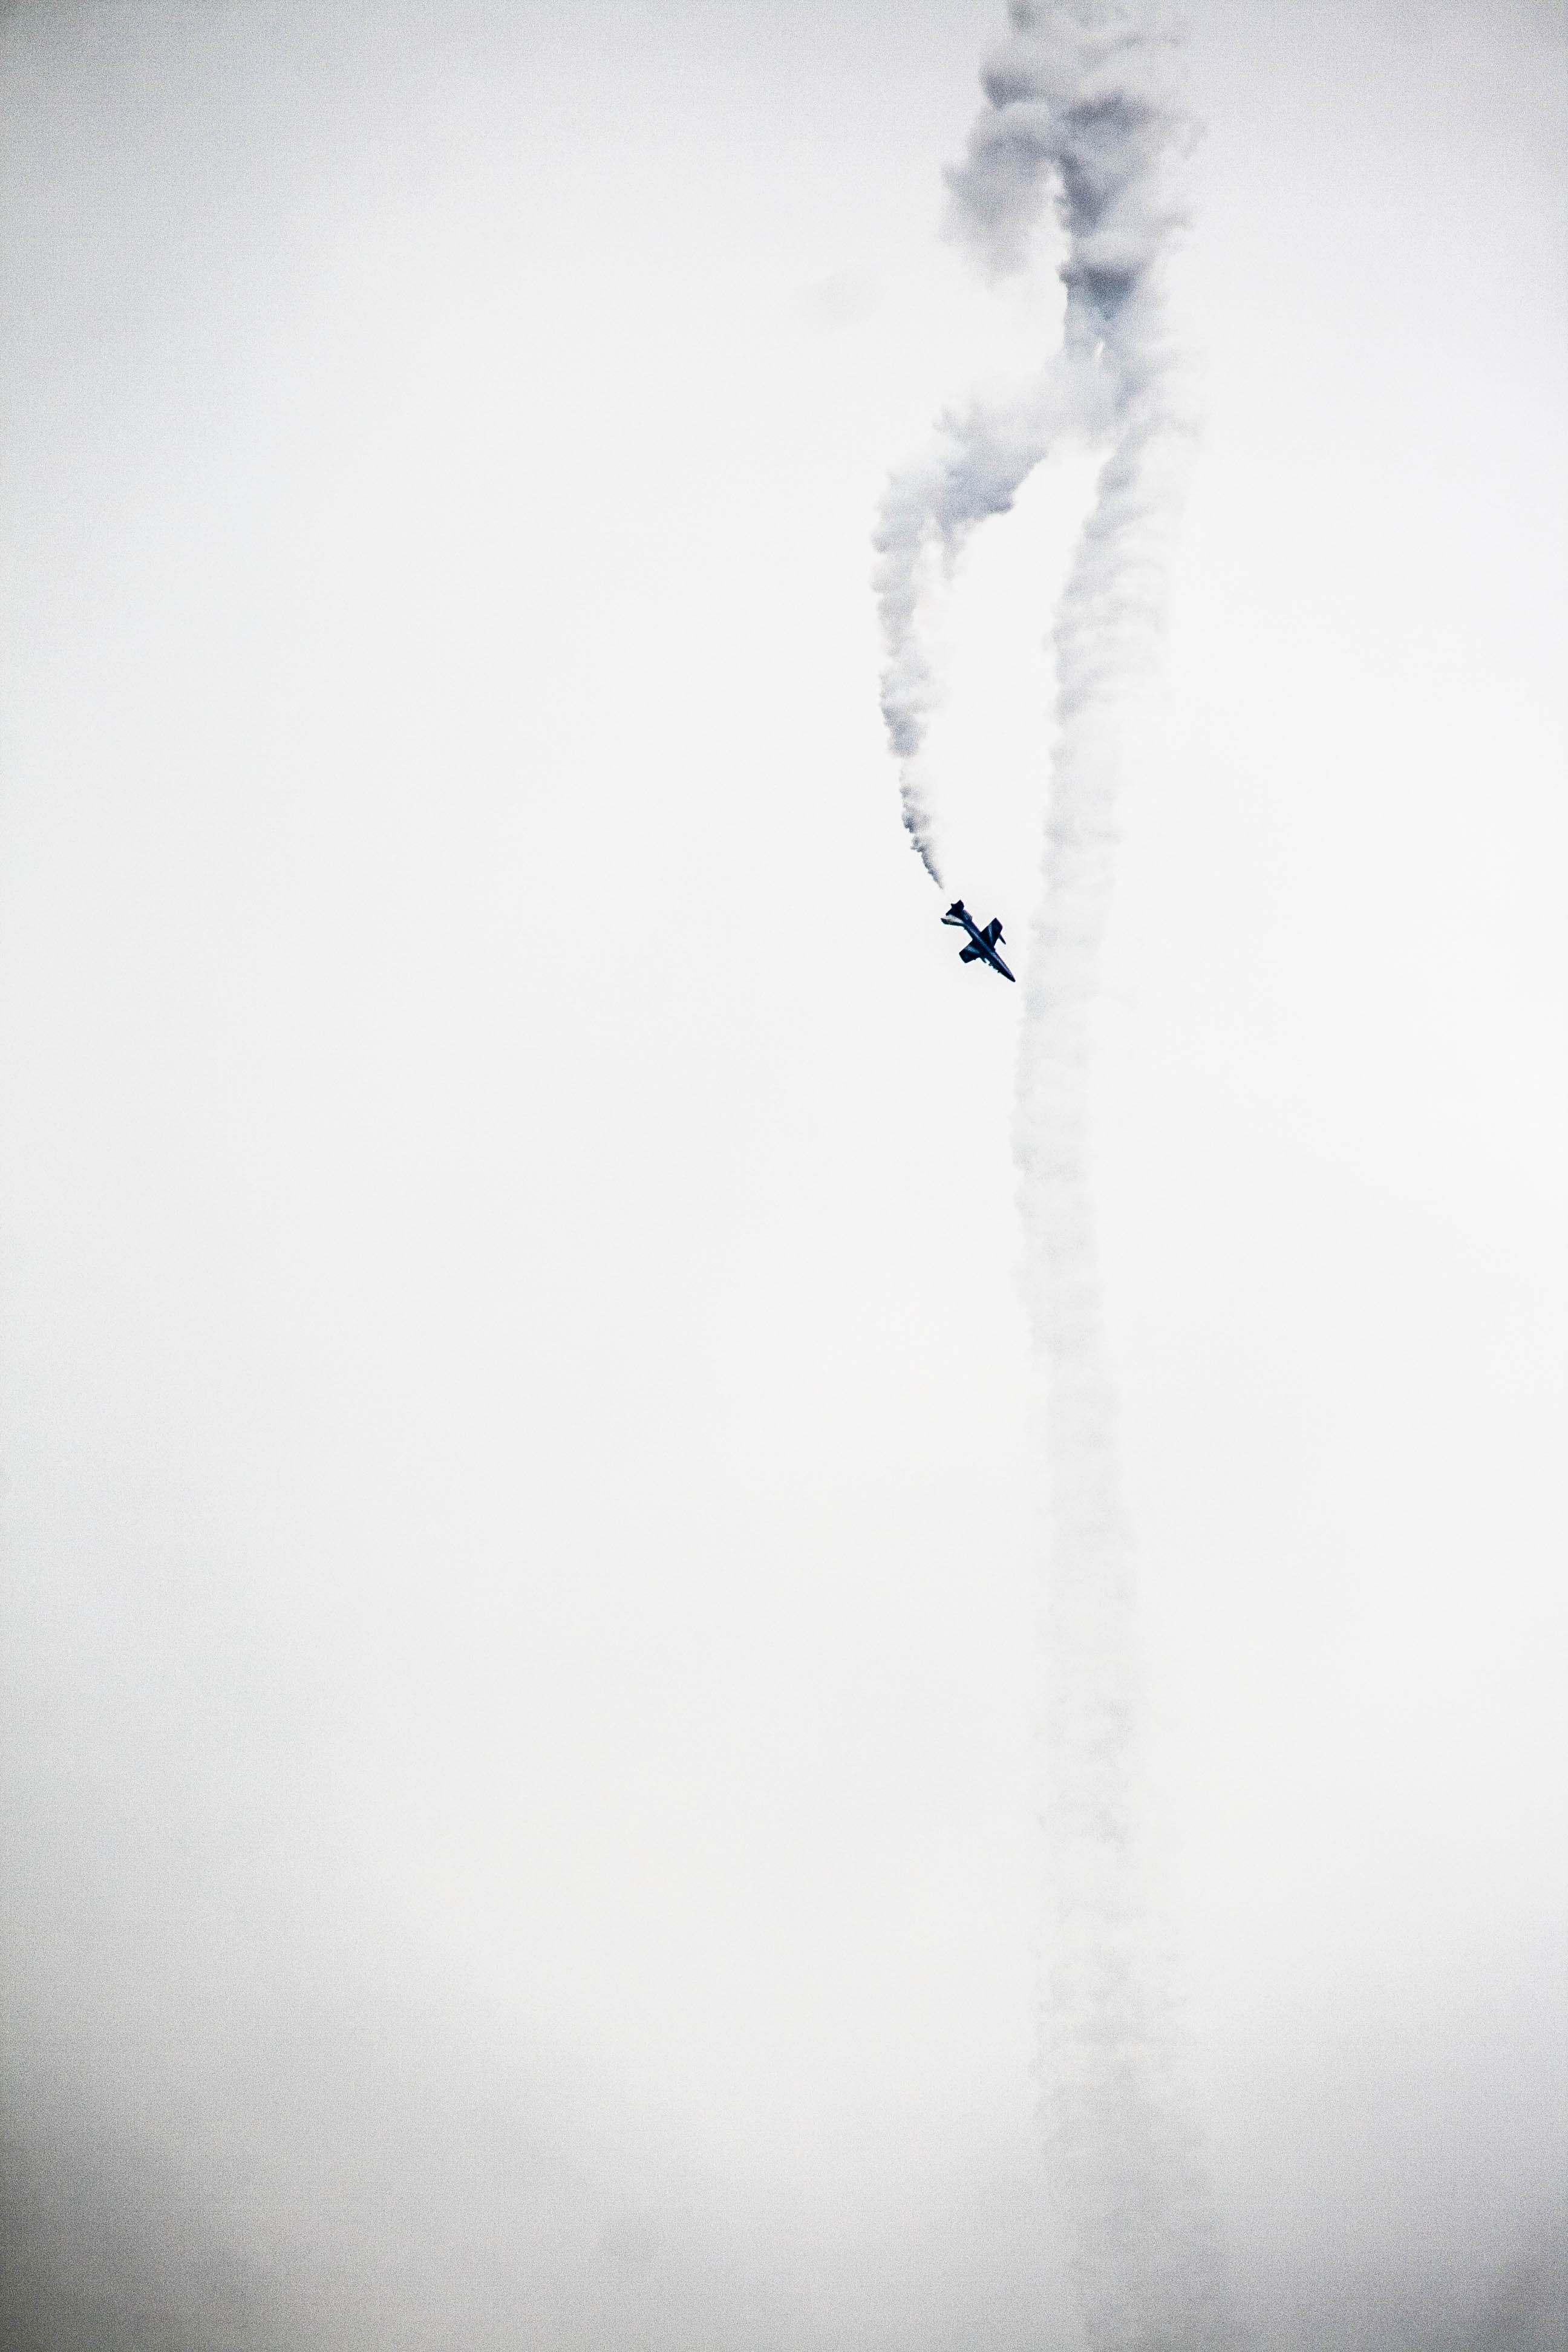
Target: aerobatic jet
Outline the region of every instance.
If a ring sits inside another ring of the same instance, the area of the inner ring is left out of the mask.
[[[964,929],[971,943],[960,950],[960,960],[966,963],[982,960],[1011,982],[1015,977],[996,950],[1005,937],[1000,920],[994,918],[984,929],[978,928],[961,900],[957,900],[941,919],[945,925]]]

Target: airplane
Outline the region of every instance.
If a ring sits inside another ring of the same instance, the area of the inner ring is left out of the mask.
[[[967,964],[980,959],[1011,982],[1016,977],[996,950],[1004,937],[1001,922],[995,918],[983,929],[978,928],[961,900],[956,900],[941,919],[944,924],[965,929],[972,943],[960,950],[960,960]]]

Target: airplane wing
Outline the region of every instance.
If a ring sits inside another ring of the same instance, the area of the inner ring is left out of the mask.
[[[982,950],[973,945],[967,945],[960,950],[960,961],[967,962],[982,959]]]

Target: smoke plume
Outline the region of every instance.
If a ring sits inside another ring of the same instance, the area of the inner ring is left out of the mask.
[[[1155,12],[1131,0],[1013,0],[1011,37],[984,67],[985,104],[951,181],[955,226],[996,275],[1020,268],[1051,199],[1065,244],[1062,346],[1011,415],[981,408],[942,419],[936,455],[890,482],[879,526],[877,580],[888,651],[882,705],[902,773],[905,824],[936,876],[919,760],[936,688],[921,639],[921,602],[938,562],[951,564],[979,520],[1007,509],[1026,477],[1068,429],[1100,437],[1109,448],[1055,624],[1058,728],[1047,824],[1045,885],[1026,982],[1017,1126],[1029,1310],[1047,1398],[1051,1503],[1046,1622],[1050,1921],[1043,2023],[1047,2137],[1069,2227],[1087,2337],[1095,2352],[1210,2352],[1235,2340],[1201,2161],[1177,2081],[1171,1982],[1140,1861],[1138,1778],[1140,1706],[1131,1540],[1120,1495],[1113,1393],[1103,1360],[1086,1164],[1087,1087],[1095,977],[1111,888],[1117,807],[1130,716],[1152,671],[1163,616],[1163,560],[1184,435],[1173,355],[1163,319],[1162,263],[1182,215],[1172,184],[1191,131],[1175,87],[1173,38]]]
[[[1068,250],[1060,273],[1068,293],[1061,348],[1010,401],[975,401],[940,418],[932,450],[890,477],[876,524],[874,581],[887,653],[880,698],[890,745],[899,761],[904,822],[933,880],[941,881],[921,759],[938,688],[920,625],[935,577],[951,572],[978,523],[1009,510],[1024,482],[1067,433],[1126,441],[1129,405],[1159,371],[1150,277],[1178,215],[1166,194],[1166,159],[1184,136],[1184,119],[1169,100],[1171,38],[1148,9],[1087,0],[1056,9],[1014,0],[1014,37],[989,60],[983,78],[989,104],[971,134],[966,162],[949,174],[954,226],[997,277],[1021,267],[1052,188]]]
[[[1063,352],[1010,404],[973,402],[963,413],[948,413],[938,423],[935,446],[926,457],[892,474],[883,497],[874,540],[877,560],[873,574],[887,656],[880,702],[891,748],[899,760],[903,821],[933,881],[942,884],[921,763],[927,728],[940,691],[921,629],[922,612],[937,576],[950,575],[975,527],[989,517],[1008,511],[1019,488],[1065,432],[1092,421],[1099,385],[1093,370]]]

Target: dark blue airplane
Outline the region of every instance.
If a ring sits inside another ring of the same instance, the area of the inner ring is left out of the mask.
[[[957,900],[941,919],[945,925],[964,929],[971,943],[960,950],[960,960],[966,963],[982,960],[1011,982],[1015,976],[996,950],[1004,937],[1001,922],[995,918],[984,929],[979,928],[965,908],[962,900]]]

